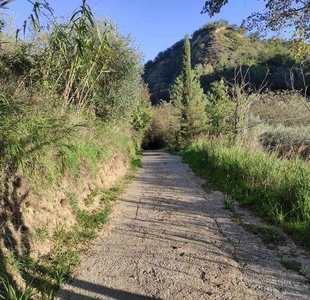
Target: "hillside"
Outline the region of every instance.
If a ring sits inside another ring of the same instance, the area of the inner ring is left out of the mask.
[[[201,85],[205,91],[209,90],[210,83],[217,80],[221,77],[229,79],[233,78],[235,67],[240,64],[246,67],[251,67],[250,74],[251,81],[255,86],[259,86],[264,79],[268,69],[268,88],[272,90],[283,89],[287,89],[290,76],[289,69],[297,63],[290,54],[287,42],[281,41],[276,44],[269,41],[265,41],[261,40],[254,34],[247,36],[243,29],[235,25],[230,25],[225,21],[221,21],[207,24],[195,32],[191,36],[191,41],[192,65],[200,79]],[[146,63],[145,68],[144,80],[148,85],[151,91],[153,104],[157,103],[160,99],[166,100],[170,100],[170,93],[169,89],[180,72],[183,40],[180,40],[166,50],[159,53],[155,59]],[[302,87],[300,82],[295,81],[296,87]]]

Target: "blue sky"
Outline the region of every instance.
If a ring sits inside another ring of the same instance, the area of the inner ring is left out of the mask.
[[[92,8],[95,16],[99,18],[104,17],[116,25],[120,33],[126,36],[130,35],[134,43],[139,49],[143,56],[145,62],[156,57],[159,52],[164,50],[185,36],[185,34],[191,34],[205,24],[214,21],[222,19],[228,20],[232,24],[240,25],[242,20],[253,12],[261,10],[263,5],[263,1],[251,0],[230,0],[228,4],[223,8],[222,12],[211,19],[205,14],[200,14],[205,0],[89,0],[88,3]],[[68,1],[62,0],[50,0],[49,2],[55,11],[55,16],[68,18],[73,11],[82,4],[82,0],[72,0]],[[26,0],[15,0],[10,6],[10,12],[15,15],[17,24],[21,24],[30,13],[32,9]]]

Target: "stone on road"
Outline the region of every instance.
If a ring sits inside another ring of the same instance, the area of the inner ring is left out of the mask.
[[[258,237],[245,231],[243,226],[231,219],[231,212],[223,209],[222,195],[218,190],[207,194],[200,186],[205,181],[195,176],[181,158],[162,151],[145,151],[143,161],[143,166],[137,173],[135,179],[115,205],[110,224],[105,228],[107,232],[94,246],[89,255],[84,258],[74,275],[59,293],[59,299],[122,299],[126,300],[135,299],[190,299],[310,299],[310,290],[305,278],[301,275],[285,269],[281,264],[281,258],[277,252],[265,246]]]

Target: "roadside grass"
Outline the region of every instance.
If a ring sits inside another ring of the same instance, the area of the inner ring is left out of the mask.
[[[247,231],[255,235],[257,235],[261,237],[263,242],[266,244],[271,244],[278,245],[284,242],[285,240],[284,236],[278,228],[267,226],[263,226],[255,224],[247,224],[243,226]]]
[[[297,158],[293,159],[278,158],[275,154],[269,154],[257,149],[240,147],[223,143],[219,141],[201,141],[191,145],[186,149],[178,152],[197,174],[208,179],[231,198],[236,200],[247,207],[253,210],[264,219],[271,223],[284,228],[287,233],[291,234],[295,241],[304,246],[310,247],[310,167],[308,163]]]
[[[310,126],[291,127],[280,125],[275,126],[265,126],[263,133],[259,137],[260,141],[264,148],[269,151],[277,153],[279,156],[291,158],[297,156],[304,159],[309,160],[310,158],[310,142],[309,138],[310,134]]]
[[[283,259],[282,258],[281,263],[287,270],[291,270],[297,272],[298,272],[302,269],[302,265],[301,263],[296,261],[296,260]]]
[[[41,112],[37,111],[23,119],[17,115],[22,109],[11,108],[7,102],[3,102],[8,113],[7,131],[1,132],[0,150],[4,150],[5,156],[1,158],[0,163],[1,170],[0,179],[4,180],[7,171],[3,166],[12,171],[12,179],[16,172],[26,179],[32,190],[43,197],[52,191],[56,191],[64,176],[72,185],[78,185],[85,179],[84,174],[91,178],[97,174],[99,167],[111,160],[116,156],[121,156],[132,163],[132,170],[136,170],[141,164],[141,153],[136,154],[138,148],[129,130],[113,125],[108,125],[85,113],[67,112],[61,116],[55,116],[61,112],[51,109]],[[53,234],[49,234],[47,228],[43,226],[37,228],[32,238],[40,243],[53,243],[52,252],[36,261],[32,260],[27,252],[22,255],[15,254],[9,259],[3,260],[2,248],[0,251],[0,299],[31,299],[34,294],[41,299],[54,299],[54,293],[59,287],[71,274],[79,260],[79,250],[88,245],[89,241],[97,237],[100,231],[108,221],[109,214],[112,210],[112,202],[117,199],[133,176],[134,171],[130,171],[128,176],[115,187],[111,189],[103,190],[96,188],[83,200],[86,207],[91,207],[96,197],[100,197],[101,208],[91,212],[77,209],[79,206],[74,192],[67,194],[66,200],[70,203],[77,222],[71,230],[66,229],[61,223],[55,227]],[[23,240],[19,240],[17,245],[23,247]],[[16,278],[20,279],[21,284],[16,284]],[[10,274],[17,274],[15,278]]]
[[[75,214],[77,222],[71,230],[67,230],[63,224],[57,224],[51,236],[48,233],[44,227],[39,227],[36,232],[36,238],[42,241],[49,240],[53,245],[53,250],[47,255],[41,258],[36,262],[27,256],[22,258],[15,263],[19,265],[19,270],[27,284],[26,289],[20,292],[10,278],[0,277],[0,299],[16,300],[17,299],[26,300],[31,299],[35,295],[41,299],[49,300],[54,299],[54,294],[72,273],[80,260],[80,251],[90,246],[89,242],[97,237],[108,221],[113,208],[113,202],[117,200],[127,186],[133,179],[137,167],[132,167],[128,174],[113,188],[101,190],[96,189],[89,197],[100,196],[101,207],[92,213],[85,210],[78,209],[74,194],[68,195],[70,203]],[[133,165],[141,165],[141,156],[137,156],[134,160]],[[91,201],[87,198],[87,202]]]
[[[225,209],[232,211],[236,210],[235,209],[235,201],[232,197],[228,195],[224,195],[222,201]]]

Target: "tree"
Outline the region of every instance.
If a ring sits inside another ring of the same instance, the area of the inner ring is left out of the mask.
[[[230,138],[233,133],[233,121],[232,117],[234,108],[234,104],[229,95],[228,87],[223,80],[212,82],[210,90],[207,94],[207,113],[209,118],[208,122],[210,127],[209,130],[209,134],[216,137],[223,136]]]
[[[262,91],[266,88],[267,83],[266,79],[268,75],[268,71],[267,71],[264,79],[258,88],[251,82],[250,77],[250,67],[244,68],[241,64],[235,68],[234,73],[234,78],[231,80],[223,79],[225,83],[228,88],[228,92],[233,103],[232,124],[232,128],[235,140],[236,141],[242,140],[242,136],[247,133],[248,127],[248,120],[250,109],[254,102],[258,101],[261,96]]]
[[[195,77],[191,65],[191,61],[190,42],[188,37],[186,34],[184,41],[182,60],[182,67],[181,74],[176,78],[175,83],[172,89],[172,98],[175,109],[175,113],[179,121],[180,126],[176,136],[178,146],[183,146],[205,131],[206,117],[205,107],[206,103],[204,97],[203,91],[198,81]]]
[[[310,4],[309,0],[302,1],[300,0],[264,0],[265,4],[265,10],[262,12],[256,12],[249,16],[244,23],[249,30],[256,29],[260,32],[266,32],[267,30],[271,30],[276,34],[285,28],[293,28],[294,32],[292,37],[297,40],[301,39],[305,41],[310,41]],[[207,0],[205,3],[201,13],[206,13],[211,17],[220,12],[221,8],[228,3],[228,0]]]

